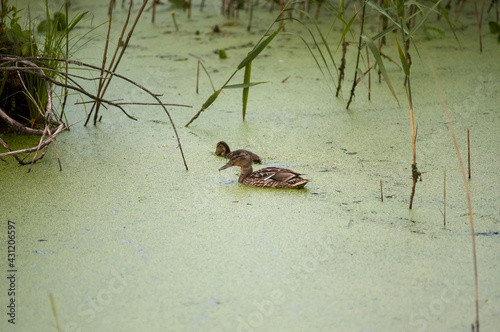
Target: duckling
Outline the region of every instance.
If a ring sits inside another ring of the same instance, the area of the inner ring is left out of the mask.
[[[231,151],[227,143],[223,141],[219,141],[216,146],[216,150],[215,154],[221,156],[225,158],[230,159],[232,155],[232,154],[237,151],[231,152]],[[249,153],[254,163],[261,163],[261,158],[257,155],[249,151],[245,150],[236,150],[239,151],[243,151]]]
[[[277,167],[267,167],[254,172],[252,168],[252,156],[248,151],[242,150],[238,150],[233,152],[228,163],[220,168],[219,171],[234,166],[241,166],[241,173],[239,177],[238,182],[242,183],[249,186],[260,187],[265,187],[285,189],[301,189],[310,181],[299,176],[302,175],[291,170]]]

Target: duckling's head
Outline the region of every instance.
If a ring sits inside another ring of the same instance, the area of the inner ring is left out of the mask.
[[[228,163],[220,168],[219,171],[234,166],[239,166],[243,169],[248,168],[252,169],[252,157],[247,151],[237,150],[233,152],[231,157]]]
[[[227,143],[223,141],[219,141],[216,146],[216,150],[215,154],[220,156],[224,156],[226,154],[231,152],[229,147]]]

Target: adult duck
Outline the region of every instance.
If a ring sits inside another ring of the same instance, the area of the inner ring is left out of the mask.
[[[233,152],[228,163],[220,168],[219,171],[233,166],[237,166],[241,167],[241,173],[239,177],[238,182],[249,186],[270,188],[291,189],[301,189],[310,181],[299,176],[302,175],[291,170],[277,167],[268,167],[255,171],[252,168],[252,158],[251,154],[244,150],[238,150]]]

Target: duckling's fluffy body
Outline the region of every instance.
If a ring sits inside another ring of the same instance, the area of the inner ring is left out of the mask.
[[[215,154],[221,156],[225,158],[230,159],[231,157],[234,153],[242,151],[248,153],[251,157],[252,161],[255,163],[261,163],[261,158],[257,155],[251,152],[252,151],[242,150],[238,150],[231,152],[229,146],[226,142],[222,141],[219,141],[216,146],[216,150]]]

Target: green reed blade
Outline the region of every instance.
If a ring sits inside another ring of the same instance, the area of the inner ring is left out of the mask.
[[[275,31],[275,32],[260,43],[256,45],[252,51],[248,54],[246,58],[242,60],[242,62],[238,65],[237,70],[238,70],[244,67],[250,62],[254,60],[276,36],[282,29],[284,25],[280,27]]]
[[[249,91],[250,87],[248,86],[243,88],[242,99],[242,113],[243,121],[245,120],[247,104],[248,100]],[[250,83],[251,71],[251,67],[252,63],[251,61],[245,66],[244,79],[244,83],[242,84],[246,84]]]
[[[221,93],[222,89],[218,89],[220,90],[215,91],[206,101],[202,106],[201,108],[195,115],[185,126],[186,127],[188,127],[199,115],[215,101],[220,93]]]
[[[224,86],[224,89],[229,89],[248,88],[257,85],[261,84],[268,83],[268,81],[264,81],[260,82],[253,82],[236,84],[228,85]]]
[[[386,70],[384,64],[377,47],[374,42],[371,38],[365,35],[360,36],[364,41],[374,56],[377,63],[387,85],[389,89],[399,105],[399,101],[397,97]]]
[[[402,66],[406,76],[409,77],[410,75],[410,69],[405,55],[403,50],[402,49],[398,40],[396,40],[397,48],[401,63]]]

